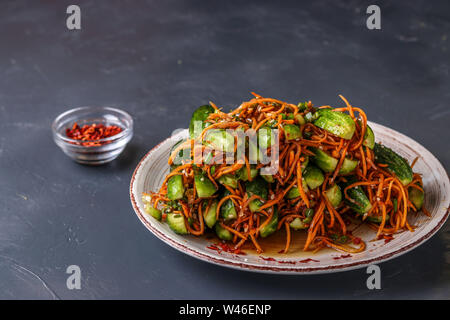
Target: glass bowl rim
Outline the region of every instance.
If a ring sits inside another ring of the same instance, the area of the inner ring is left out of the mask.
[[[94,142],[98,143],[107,142],[118,140],[131,134],[133,129],[133,120],[130,114],[120,109],[112,107],[100,106],[96,107],[86,106],[82,106],[68,110],[58,115],[55,119],[52,124],[52,130],[54,134],[58,139],[70,144],[74,146],[85,148],[91,148],[100,147],[104,145],[96,146],[89,146],[83,145],[80,143],[90,142]],[[96,111],[112,111],[121,114],[129,123],[121,132],[113,136],[105,138],[94,140],[82,140],[72,139],[65,136],[60,133],[57,129],[58,125],[61,121],[62,118],[72,113],[75,113],[82,110],[95,112]]]

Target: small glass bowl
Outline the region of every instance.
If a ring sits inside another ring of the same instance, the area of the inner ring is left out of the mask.
[[[63,151],[67,155],[78,163],[90,165],[97,165],[104,164],[113,160],[122,152],[133,135],[133,120],[131,116],[124,111],[118,109],[107,107],[80,107],[65,112],[59,115],[54,121],[52,125],[53,138],[55,142]],[[122,128],[121,132],[113,136],[104,139],[81,141],[68,138],[66,134],[66,129],[71,129],[75,122],[81,127],[85,125],[98,124],[102,124],[106,126],[114,125]],[[93,142],[100,143],[100,146],[86,146],[81,144],[81,142]]]

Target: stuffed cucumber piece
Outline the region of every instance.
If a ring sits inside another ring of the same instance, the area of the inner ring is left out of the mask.
[[[303,125],[306,124],[306,121],[304,117],[302,116],[304,115],[298,114],[296,115],[295,115],[294,119],[295,119],[301,127]]]
[[[296,230],[300,230],[308,228],[308,224],[305,224],[301,218],[297,217],[288,225],[293,229]]]
[[[203,210],[203,215],[205,223],[209,228],[213,228],[216,223],[216,213],[218,204],[218,200],[214,200],[208,210],[206,212],[207,206],[207,205],[208,204],[204,203],[202,208]]]
[[[345,199],[346,204],[351,208],[357,213],[363,214],[368,212],[372,207],[372,206],[367,196],[361,186],[356,186],[348,189],[347,193],[351,200]],[[347,182],[341,184],[341,188],[344,193],[345,188],[358,181],[355,176],[351,176],[347,178]]]
[[[185,223],[185,219],[183,215],[182,214],[174,213],[168,213],[166,219],[169,226],[174,232],[181,235],[185,235],[189,233],[186,227]]]
[[[306,182],[306,183],[310,189],[314,189],[322,185],[324,181],[324,176],[322,171],[317,167],[313,165],[308,165],[305,170],[303,175]]]
[[[303,155],[305,156],[301,156],[305,159],[301,162],[301,168],[302,174],[306,168],[309,164],[309,156],[307,155]]]
[[[215,186],[204,173],[200,172],[196,172],[194,176],[194,181],[197,194],[199,198],[209,197],[213,195],[217,190]]]
[[[182,164],[182,160],[184,160],[186,158],[190,158],[190,153],[191,155],[190,148],[185,148],[187,149],[179,150],[178,152],[173,158],[173,162],[171,166],[170,165],[171,170],[175,169],[177,167]],[[171,149],[170,154],[172,155],[173,152],[183,143],[187,141],[187,139],[181,139],[183,140],[179,140]]]
[[[295,117],[293,113],[283,113],[279,114],[281,115],[283,120],[293,120]]]
[[[424,192],[423,192],[420,190],[413,187],[409,187],[408,190],[408,195],[409,199],[416,209],[419,210],[422,208],[424,201]],[[423,187],[421,186],[417,183],[418,186]]]
[[[329,173],[334,171],[335,170],[339,160],[329,155],[325,152],[322,150],[318,148],[311,148],[315,155],[314,154],[313,160],[316,165],[325,172]]]
[[[153,217],[154,218],[159,221],[161,220],[162,216],[161,210],[159,210],[155,208],[149,203],[146,203],[144,207],[146,213]]]
[[[275,180],[273,176],[274,175],[262,175],[261,173],[261,176],[265,181],[269,183],[273,183]]]
[[[298,197],[300,197],[300,192],[297,186],[293,186],[288,192],[285,197],[288,199],[294,199]],[[305,193],[308,192],[309,189],[304,177],[302,177],[302,186]]]
[[[247,169],[245,166],[240,169],[239,170],[237,173],[238,178],[243,181],[248,181],[249,179]],[[250,168],[250,174],[252,181],[258,174],[259,170],[253,165],[251,165]]]
[[[231,199],[227,199],[222,205],[220,209],[221,216],[226,220],[236,219],[237,217],[237,212],[234,204],[232,200]],[[230,191],[226,190],[225,190],[223,194],[223,198],[224,197],[231,195]]]
[[[256,195],[260,197],[265,200],[267,199],[268,193],[268,186],[266,181],[259,176],[255,177],[252,181],[247,181],[246,184],[246,190],[249,198],[253,195]],[[249,204],[249,207],[252,212],[257,212],[262,204],[262,201],[258,199],[254,199],[256,200],[252,200]]]
[[[307,208],[305,211],[305,218],[302,219],[298,217],[293,220],[290,224],[290,227],[295,230],[299,230],[306,229],[310,226],[309,225],[311,222],[314,215],[314,210],[310,208]]]
[[[354,171],[358,164],[358,162],[357,160],[353,160],[345,157],[341,167],[339,171],[339,174],[347,174],[352,172],[353,171]]]
[[[259,148],[264,149],[266,149],[270,147],[272,143],[271,142],[271,136],[272,132],[270,127],[264,126],[258,130],[258,144]]]
[[[234,151],[234,145],[235,141],[234,136],[230,133],[223,129],[211,129],[206,132],[203,139],[205,145],[215,150],[224,152],[229,153]]]
[[[400,181],[404,185],[408,185],[413,179],[413,173],[411,168],[406,160],[391,149],[387,147],[377,143],[375,143],[374,150],[375,158],[376,162],[387,165],[387,170],[395,175]]]
[[[185,189],[184,188],[182,177],[181,175],[175,175],[171,177],[170,177],[167,183],[167,197],[171,200],[177,200],[183,198]]]
[[[218,178],[218,182],[224,185],[231,187],[231,188],[236,189],[237,187],[238,182],[238,178],[233,174],[225,174]]]
[[[335,208],[339,206],[342,201],[342,192],[340,188],[337,184],[334,184],[324,192],[328,200],[331,204]]]
[[[301,131],[299,126],[292,124],[288,124],[283,126],[283,130],[285,135],[285,139],[288,140],[294,140],[302,138],[302,136]]]
[[[233,234],[228,230],[224,228],[219,224],[221,223],[216,223],[215,227],[215,231],[218,237],[223,240],[228,241],[232,240],[233,238]]]
[[[370,149],[373,149],[375,144],[375,137],[374,133],[372,129],[368,124],[366,127],[366,131],[364,135],[364,139],[362,144]],[[360,120],[358,120],[359,125],[361,126],[362,124]]]
[[[317,111],[318,118],[314,122],[315,125],[339,137],[349,140],[352,138],[355,131],[355,123],[351,117],[343,112],[333,111],[330,109],[321,109]]]
[[[363,145],[371,149],[373,149],[375,145],[375,136],[373,131],[370,126],[367,125],[367,128],[364,136]]]
[[[304,118],[307,123],[315,122],[314,121],[318,119],[319,115],[317,112],[307,112],[304,117]]]
[[[382,215],[377,215],[379,216],[367,216],[367,218],[366,219],[371,222],[379,224],[382,222]],[[387,213],[386,216],[385,220],[386,222],[389,221],[390,217],[389,213],[388,215]]]
[[[215,112],[215,110],[212,106],[208,105],[204,105],[199,107],[193,112],[190,122],[189,129],[189,134],[191,139],[197,138],[201,133],[209,124],[204,121],[207,119],[210,114]]]
[[[262,238],[265,238],[269,236],[275,232],[277,228],[278,222],[278,214],[276,209],[275,208],[272,210],[275,210],[271,219],[269,223],[262,228],[261,228],[259,233]],[[265,220],[260,224],[264,224],[266,220]]]
[[[303,222],[308,224],[311,223],[314,215],[314,210],[311,208],[306,208],[305,211],[305,219],[304,217]]]
[[[331,156],[322,150],[317,148],[310,148],[316,154],[313,158],[314,163],[321,169],[325,172],[329,173],[334,172],[339,162],[339,160]],[[347,174],[353,171],[358,166],[358,161],[345,157],[343,163],[339,170],[339,174]]]

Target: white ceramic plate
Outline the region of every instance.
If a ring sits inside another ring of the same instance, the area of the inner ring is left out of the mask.
[[[383,240],[373,241],[375,235],[374,231],[363,225],[352,233],[366,241],[367,247],[365,251],[357,254],[345,255],[332,250],[322,250],[315,254],[301,251],[301,239],[303,232],[295,232],[297,238],[293,239],[290,251],[288,255],[277,254],[283,247],[282,235],[279,236],[280,241],[272,236],[266,241],[278,242],[278,249],[272,248],[261,255],[249,251],[244,255],[238,255],[208,248],[218,240],[191,236],[180,236],[171,231],[166,223],[162,223],[145,214],[144,205],[141,199],[142,192],[159,190],[161,184],[169,170],[167,162],[170,149],[177,141],[188,136],[188,129],[184,130],[162,142],[145,155],[136,168],[132,177],[130,187],[130,196],[133,207],[139,219],[151,232],[163,241],[182,252],[205,261],[228,267],[251,271],[274,273],[296,273],[300,274],[327,273],[354,269],[385,261],[401,255],[421,245],[440,229],[445,222],[449,214],[450,196],[450,185],[448,176],[442,165],[431,153],[418,143],[410,138],[389,128],[375,123],[369,122],[378,141],[391,148],[410,161],[416,157],[420,157],[413,170],[423,175],[424,188],[426,192],[425,199],[425,206],[431,213],[431,219],[423,214],[408,214],[410,224],[418,226],[414,232],[404,232],[395,236],[393,240],[387,243]],[[266,242],[262,244],[263,250],[271,244]]]

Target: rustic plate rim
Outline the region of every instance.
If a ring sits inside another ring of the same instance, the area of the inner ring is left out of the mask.
[[[450,213],[450,203],[446,205],[446,212],[438,223],[427,233],[406,246],[403,246],[396,250],[371,258],[359,260],[354,262],[342,263],[336,265],[303,267],[301,268],[269,265],[263,266],[223,259],[202,253],[171,238],[151,225],[149,221],[145,219],[144,214],[139,207],[134,195],[134,183],[138,172],[141,167],[154,152],[162,145],[173,138],[169,137],[159,143],[146,153],[140,161],[133,172],[130,183],[130,198],[132,206],[138,218],[146,227],[150,231],[158,238],[173,248],[192,257],[221,266],[244,271],[265,273],[294,275],[295,274],[317,274],[343,272],[362,268],[368,265],[382,263],[402,255],[420,246],[430,239],[444,224],[448,218]],[[368,121],[369,124],[373,124],[387,130],[392,131],[397,135],[402,136],[415,142],[429,153],[445,173],[446,171],[438,159],[427,149],[418,142],[411,138],[395,130],[380,124]],[[442,179],[447,180],[447,185],[450,184],[448,174]],[[185,129],[177,134],[180,134],[188,129]]]

